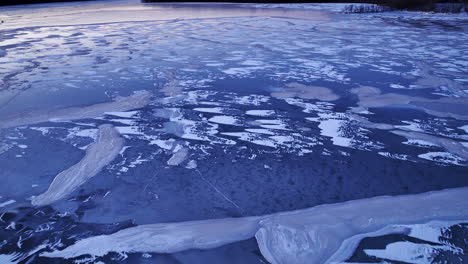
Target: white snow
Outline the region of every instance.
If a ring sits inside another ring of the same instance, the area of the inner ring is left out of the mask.
[[[319,118],[306,118],[307,120],[315,122],[321,122],[318,126],[321,130],[320,134],[323,136],[330,137],[334,145],[345,147],[350,147],[352,144],[352,138],[342,136],[341,129],[345,120],[343,120],[344,116],[339,114],[333,113],[318,113]]]
[[[224,109],[220,107],[215,107],[213,108],[195,108],[193,109],[194,111],[210,113],[215,113],[219,114],[223,113],[223,111]]]
[[[236,117],[232,116],[228,116],[222,115],[224,116],[215,116],[209,119],[208,121],[215,123],[229,125],[240,125],[239,121]]]
[[[247,105],[253,105],[258,106],[269,101],[270,99],[271,98],[266,96],[253,94],[252,95],[242,96],[233,96],[232,99],[232,103],[236,104]]]
[[[191,160],[187,163],[186,168],[189,169],[196,169],[197,167],[197,162],[195,160]]]
[[[275,114],[275,111],[273,110],[250,110],[246,111],[247,116],[248,115],[255,116],[262,116],[262,117],[266,116],[270,116]]]
[[[328,119],[330,120],[324,120],[320,122],[319,127],[321,130],[321,135],[328,136],[326,137],[331,137],[332,139],[333,144],[339,146],[347,147],[351,146],[352,139],[340,136],[340,129],[342,121],[340,120],[332,119]]]
[[[225,73],[225,74],[230,75],[242,76],[251,74],[252,73],[259,70],[265,69],[267,67],[258,67],[260,66],[253,67],[253,66],[251,67],[232,68],[231,68],[224,70],[221,71]]]
[[[261,124],[260,127],[267,129],[285,130],[289,130],[289,129],[285,123],[281,120],[272,120],[262,119],[260,120],[255,120],[255,122],[257,122]]]
[[[418,157],[424,159],[432,161],[437,162],[454,165],[463,165],[465,162],[465,160],[459,157],[458,156],[448,152],[431,152],[427,153],[418,155]]]
[[[451,163],[455,162],[459,164],[463,163],[463,159],[468,160],[468,150],[459,142],[449,138],[436,136],[424,133],[409,131],[393,130],[392,133],[405,137],[409,140],[422,140],[427,141],[433,144],[443,148],[450,153],[445,154],[441,152],[436,152],[424,154],[419,155],[419,157],[430,160],[437,161],[434,159],[439,159],[440,162]]]
[[[406,89],[406,87],[401,85],[395,84],[391,84],[390,87],[396,89]]]
[[[174,147],[175,140],[174,139],[164,140],[158,139],[154,139],[150,141],[150,145],[156,145],[161,148],[163,149],[170,150]]]
[[[249,129],[245,129],[245,131],[253,133],[256,133],[270,135],[275,135],[275,133],[268,129],[256,129],[253,128]]]
[[[438,145],[432,143],[424,140],[418,139],[410,139],[405,142],[402,143],[404,144],[417,146],[424,147],[437,147]]]
[[[367,255],[385,259],[410,263],[419,264],[429,264],[433,263],[434,258],[435,254],[438,250],[453,250],[447,246],[434,246],[427,244],[420,244],[409,242],[395,242],[395,243],[388,244],[384,250],[374,249],[365,249],[364,251]]]
[[[411,237],[417,238],[422,240],[431,242],[436,243],[440,243],[439,239],[442,235],[442,232],[449,228],[451,226],[458,223],[454,222],[433,221],[425,224],[406,225],[402,227],[410,228],[411,230],[408,235]]]
[[[393,127],[408,131],[423,132],[424,132],[420,127],[420,125],[416,122],[407,121],[403,121],[401,122],[408,124],[406,125],[397,125]]]
[[[243,141],[246,141],[255,144],[275,148],[276,146],[275,142],[269,139],[265,138],[257,137],[259,136],[254,133],[242,132],[225,132],[220,134],[235,137]]]
[[[397,154],[386,152],[378,152],[378,154],[386,157],[391,158],[402,160],[408,160],[408,155],[401,154]]]

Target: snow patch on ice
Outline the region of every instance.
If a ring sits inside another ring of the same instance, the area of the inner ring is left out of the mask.
[[[459,157],[458,156],[448,152],[431,152],[427,153],[418,155],[419,158],[425,159],[431,161],[443,163],[453,165],[463,165],[465,164],[465,160]]]
[[[436,243],[440,243],[440,238],[443,232],[447,230],[451,225],[458,224],[455,222],[448,222],[434,221],[424,224],[405,225],[403,226],[412,229],[408,235],[412,237],[431,242]]]
[[[236,117],[232,116],[227,116],[223,115],[225,116],[215,116],[209,119],[208,121],[210,122],[227,125],[232,125],[239,126],[240,124],[239,120]]]
[[[150,145],[156,145],[161,148],[166,150],[170,150],[174,147],[175,141],[174,139],[164,140],[158,139],[154,139],[150,141]]]
[[[126,118],[131,118],[136,116],[139,112],[140,111],[128,111],[126,112],[105,112],[106,115],[116,116]]]
[[[398,242],[392,243],[386,246],[385,250],[375,249],[364,249],[364,251],[367,255],[390,260],[399,261],[407,263],[422,264],[428,264],[433,263],[437,251],[441,250],[450,251],[454,251],[453,248],[446,246],[437,246],[426,244],[420,244],[404,241],[406,242]]]
[[[224,109],[219,107],[216,107],[212,108],[195,108],[192,110],[200,112],[213,113],[222,114]]]
[[[404,142],[403,143],[403,144],[416,146],[423,147],[437,147],[438,145],[432,143],[424,140],[418,139],[410,139]]]
[[[266,116],[270,116],[275,114],[275,111],[273,110],[250,110],[246,111],[247,116],[248,115],[255,116],[262,116],[262,117]]]
[[[378,152],[378,154],[386,157],[395,159],[404,160],[409,160],[409,156],[407,155],[401,154],[397,154],[386,152]]]
[[[176,150],[172,156],[167,162],[167,165],[172,166],[177,166],[179,165],[187,158],[188,154],[188,149],[183,147],[180,147],[180,149]]]
[[[259,129],[252,128],[248,129],[245,129],[245,131],[253,133],[256,133],[270,135],[275,135],[275,133],[268,129]]]
[[[344,120],[344,115],[335,113],[319,113],[319,118],[306,118],[307,120],[320,123],[318,126],[321,130],[320,134],[323,136],[330,137],[334,145],[345,147],[351,147],[353,139],[348,137],[342,136],[341,128],[344,124],[345,118]]]
[[[196,169],[197,167],[197,162],[195,160],[191,160],[187,163],[186,168],[189,169]]]

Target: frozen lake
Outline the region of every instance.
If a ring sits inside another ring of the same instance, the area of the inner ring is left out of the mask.
[[[120,249],[116,245],[101,255],[79,250],[79,256],[52,258],[44,252],[58,252],[84,239],[151,224],[238,217],[260,216],[323,205],[387,195],[399,196],[468,186],[468,16],[402,12],[342,14],[343,4],[263,5],[247,4],[141,4],[137,1],[117,0],[5,7],[0,9],[0,82],[0,263],[269,263],[270,259],[247,231],[242,238],[213,249],[200,250],[195,246],[168,252],[137,249],[130,253],[128,243],[144,243],[134,238]],[[370,235],[362,240],[352,254],[339,260],[348,263],[468,263],[468,211],[460,210],[458,220],[436,215],[421,222],[415,220],[389,223],[408,225],[395,235],[390,232]],[[459,208],[449,201],[445,206],[447,210]],[[466,189],[455,196],[468,199]],[[365,233],[377,232],[369,227]]]

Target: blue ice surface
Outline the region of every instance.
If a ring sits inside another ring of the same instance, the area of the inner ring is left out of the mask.
[[[66,27],[38,27],[4,31],[2,40],[21,39],[23,35],[45,31],[47,36],[0,47],[0,54],[6,70],[15,62],[28,62],[22,69],[0,74],[4,88],[22,92],[0,106],[0,117],[73,106],[84,106],[110,101],[116,96],[127,96],[138,90],[149,90],[156,96],[151,104],[138,110],[138,118],[130,118],[143,136],[125,135],[127,149],[102,171],[64,200],[47,207],[31,208],[29,197],[44,192],[57,174],[79,161],[85,155],[84,147],[92,142],[93,138],[73,135],[74,130],[96,129],[98,125],[108,123],[124,127],[128,125],[111,116],[67,122],[46,122],[0,131],[4,152],[0,151],[0,201],[15,200],[14,204],[1,208],[0,254],[23,253],[22,263],[66,263],[74,260],[53,260],[39,257],[40,251],[30,256],[26,254],[41,244],[47,250],[72,244],[80,238],[109,233],[134,225],[268,214],[376,196],[410,194],[468,185],[466,160],[461,165],[419,159],[421,153],[446,151],[440,147],[425,147],[402,144],[406,139],[383,130],[362,127],[348,120],[341,132],[357,141],[353,147],[334,146],[330,138],[322,135],[317,123],[306,121],[306,117],[317,117],[320,112],[305,113],[302,108],[270,95],[285,90],[289,83],[298,82],[307,86],[327,87],[340,97],[325,107],[333,113],[350,114],[350,108],[359,106],[359,98],[349,90],[361,86],[372,86],[385,93],[436,99],[454,95],[443,88],[448,85],[455,90],[466,86],[466,81],[452,81],[466,75],[460,62],[467,47],[465,34],[446,42],[446,34],[467,30],[463,21],[430,21],[397,17],[363,17],[336,15],[323,29],[306,21],[281,18],[233,18],[86,25]],[[94,261],[111,263],[265,263],[253,239],[206,251],[194,250],[172,254],[110,254]],[[464,142],[468,139],[460,129],[467,121],[453,118],[440,118],[423,112],[416,103],[369,108],[370,115],[362,115],[372,122],[404,126],[410,122],[419,124],[421,131]],[[290,130],[273,130],[281,136],[299,133],[306,142],[317,140],[310,153],[298,154],[303,149],[290,146],[271,148],[220,134],[259,128],[258,119],[282,120]],[[242,126],[219,124],[216,136],[235,141],[235,145],[216,143],[214,137],[207,141],[191,140],[183,137],[184,131],[178,123],[156,114],[159,109],[178,109],[184,120],[197,122],[200,134],[209,135],[210,117],[229,114],[241,120]],[[173,153],[150,143],[148,139],[171,140],[190,149],[189,156],[183,165],[173,167],[166,165]],[[362,248],[381,248],[392,241],[411,239],[402,235],[364,240],[350,261],[375,261],[362,253]],[[442,78],[444,83],[420,90],[407,88],[425,77],[411,71],[425,70],[421,64],[432,64],[430,77]],[[170,98],[161,90],[174,79],[182,90],[181,95]],[[275,110],[275,116],[260,117],[244,115],[247,110]],[[63,41],[57,48],[65,48],[53,56],[54,49],[41,46],[52,39]],[[334,22],[350,22],[364,20],[364,25],[356,22],[357,32],[349,35],[347,27]],[[224,113],[199,113],[194,108],[221,107]],[[382,151],[407,155],[410,161],[378,155]],[[466,236],[466,225],[454,226],[454,239]],[[414,51],[409,57],[407,48],[416,42],[427,49],[423,52]],[[461,73],[450,72],[436,63],[452,62]],[[260,61],[264,64],[255,70],[244,64],[248,60]],[[190,92],[209,93],[204,97],[190,100]],[[188,160],[196,160],[197,169],[185,169]],[[382,35],[383,24],[390,20],[395,23]],[[38,56],[24,52],[34,48],[46,55]],[[308,48],[290,41],[295,40],[314,45]],[[304,99],[305,103],[320,105],[320,100]],[[252,95],[268,100],[241,100]],[[229,74],[232,68],[247,70],[243,73]],[[448,256],[445,260],[461,263],[457,257]],[[107,33],[97,37],[92,35],[94,31]],[[458,26],[447,33],[450,23]],[[390,88],[394,83],[407,89]],[[327,48],[340,50],[329,55]],[[426,28],[432,30],[433,36],[427,36]],[[6,229],[14,221],[17,228]],[[456,246],[467,246],[455,241]],[[346,50],[347,45],[356,45]]]

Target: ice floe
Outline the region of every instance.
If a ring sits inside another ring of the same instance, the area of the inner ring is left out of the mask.
[[[110,125],[101,125],[99,128],[99,134],[95,143],[89,146],[86,151],[86,155],[76,164],[58,174],[54,179],[47,191],[37,196],[33,197],[32,204],[36,206],[48,205],[67,196],[88,180],[96,175],[118,155],[124,145],[124,141],[119,135],[116,129]]]
[[[195,160],[191,160],[187,163],[186,168],[189,169],[196,169],[197,167],[197,162]]]
[[[176,150],[175,148],[174,153],[171,158],[167,161],[167,165],[172,166],[177,166],[179,165],[187,158],[188,154],[188,149],[181,146],[180,145],[178,149],[176,146]]]
[[[215,116],[207,120],[214,123],[215,123],[227,125],[241,125],[239,121],[236,117],[231,116],[227,116],[223,115],[225,116]]]
[[[358,108],[354,111],[359,112],[366,109],[374,107],[387,107],[408,106],[425,112],[428,114],[439,117],[450,117],[462,120],[468,120],[468,113],[465,109],[467,108],[468,102],[465,98],[452,97],[437,99],[431,99],[394,93],[382,93],[380,89],[372,87],[360,86],[362,87],[351,89],[351,92],[355,94],[359,97],[359,104],[361,108]]]
[[[271,93],[271,96],[278,98],[299,97],[305,99],[314,99],[324,101],[334,101],[340,98],[330,89],[325,87],[311,86],[307,86],[303,84],[299,83],[288,83],[285,88],[284,91],[280,91]]]

